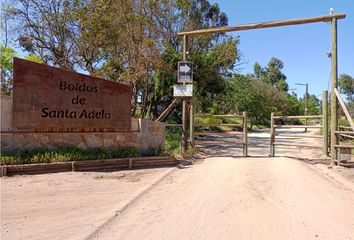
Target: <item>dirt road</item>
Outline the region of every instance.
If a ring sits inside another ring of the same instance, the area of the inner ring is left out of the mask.
[[[91,239],[221,239],[354,239],[354,190],[353,185],[341,183],[325,175],[321,175],[301,162],[285,158],[257,158],[241,159],[225,157],[223,158],[211,158],[189,169],[178,171],[171,175],[163,182],[94,235]]]
[[[267,157],[269,140],[264,132],[251,135],[252,146],[249,153],[254,157],[245,158],[233,156],[240,155],[240,149],[220,146],[208,148],[210,156],[217,153],[218,157],[209,157],[185,168],[142,170],[135,175],[133,171],[106,173],[73,173],[3,178],[2,183],[2,224],[2,239],[167,239],[328,239],[354,239],[354,181],[338,173],[353,174],[353,169],[344,169],[340,167],[328,169],[324,159],[319,152],[290,147],[276,150],[278,155],[288,154],[291,158],[282,156],[273,158]]]

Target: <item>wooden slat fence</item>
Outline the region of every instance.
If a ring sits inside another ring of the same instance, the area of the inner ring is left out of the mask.
[[[287,121],[285,120],[291,119],[306,120],[313,119],[317,119],[322,120],[322,123],[327,121],[323,120],[324,119],[323,115],[303,116],[275,116],[273,112],[271,115],[271,126],[270,149],[270,156],[275,156],[275,146],[288,146],[303,147],[318,148],[322,148],[324,153],[327,154],[328,152],[328,134],[323,134],[322,136],[318,135],[294,134],[290,134],[288,133],[284,134],[281,132],[277,132],[276,129],[297,128],[305,128],[303,129],[312,128],[316,128],[320,129],[325,128],[323,132],[327,131],[327,127],[326,123],[324,128],[323,125],[289,125],[275,124],[280,120]],[[286,137],[294,139],[303,138],[323,138],[323,144],[318,145],[312,144],[313,145],[295,143],[283,142],[276,139],[277,136]]]
[[[348,151],[350,149],[354,149],[354,126],[353,119],[352,119],[347,107],[340,94],[338,90],[335,87],[334,92],[343,111],[345,115],[346,119],[350,126],[339,126],[337,131],[334,132],[337,140],[335,145],[334,146],[337,153],[339,150],[339,157],[337,157],[337,164],[340,164],[341,160],[342,160],[340,155],[344,152]]]
[[[191,137],[193,146],[195,144],[203,144],[230,145],[243,144],[243,156],[248,156],[248,140],[247,117],[247,112],[243,112],[243,115],[193,115],[193,130],[192,132],[193,136]],[[195,119],[199,119],[203,119],[240,119],[242,124],[220,123],[195,123]],[[200,127],[227,127],[238,128],[242,131],[233,131],[213,132],[209,132],[204,130],[200,130]],[[235,137],[240,136],[236,138],[229,141],[221,140],[215,140],[214,141],[215,137],[226,136]],[[209,136],[208,140],[204,140],[200,139],[200,136]],[[197,140],[194,139],[196,136]]]
[[[290,146],[303,147],[318,148],[322,148],[323,154],[328,155],[328,110],[328,92],[323,90],[322,99],[322,115],[317,115],[295,116],[277,116],[273,113],[271,113],[271,126],[270,149],[270,156],[275,156],[275,150],[276,146]],[[301,144],[290,143],[286,142],[276,141],[277,136],[289,137],[293,139],[304,138],[323,138],[323,143],[315,145]],[[285,129],[288,128],[304,128],[306,132],[306,128],[317,128],[322,129],[322,136],[318,135],[296,134],[284,134],[275,130],[278,129]],[[276,124],[278,120],[283,120],[285,122],[290,119],[301,120],[305,120],[305,125],[292,125]],[[317,119],[321,121],[323,125],[307,125],[309,119]]]

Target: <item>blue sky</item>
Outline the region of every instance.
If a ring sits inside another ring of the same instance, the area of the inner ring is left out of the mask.
[[[315,23],[303,25],[282,27],[252,30],[230,33],[235,36],[240,36],[240,42],[239,49],[242,54],[242,59],[245,63],[240,66],[241,73],[248,73],[253,72],[253,66],[256,61],[265,67],[271,57],[276,57],[282,60],[285,66],[283,71],[288,78],[289,88],[295,90],[299,97],[303,96],[305,90],[305,86],[296,86],[295,83],[309,83],[309,93],[319,95],[328,88],[330,73],[331,59],[327,57],[326,53],[331,51],[330,39],[331,29],[331,25],[327,23]],[[329,9],[333,8],[335,13],[346,13],[346,18],[338,21],[338,74],[346,73],[354,77],[354,0],[299,0],[295,1],[273,0],[261,1],[249,0],[245,1],[237,0],[220,0],[218,1],[209,1],[212,3],[217,2],[222,10],[229,16],[229,25],[235,25],[276,20],[302,18],[329,15]]]

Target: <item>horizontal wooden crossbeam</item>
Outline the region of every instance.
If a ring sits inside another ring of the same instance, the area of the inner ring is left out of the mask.
[[[165,127],[181,127],[182,129],[182,124],[165,124]]]
[[[245,142],[241,141],[208,141],[198,140],[194,142],[198,145],[206,144],[204,145],[233,145],[242,144],[246,144]]]
[[[354,149],[354,144],[352,145],[334,145],[335,148],[350,148]]]
[[[340,136],[347,138],[354,139],[354,136],[345,134],[340,134]]]
[[[235,127],[242,127],[242,125],[240,124],[215,124],[199,123],[194,123],[193,126],[196,127],[215,127],[220,126]]]
[[[203,29],[191,31],[182,32],[178,33],[179,36],[201,35],[209,34],[222,33],[236,31],[241,31],[245,30],[258,29],[276,27],[294,25],[306,24],[320,22],[329,22],[333,19],[343,19],[347,16],[344,14],[335,14],[333,15],[323,16],[308,18],[297,19],[287,20],[279,20],[267,22],[255,23],[240,25],[232,26],[228,26],[215,28]]]
[[[278,132],[274,135],[282,137],[297,138],[324,138],[320,135],[314,135],[298,134],[283,134]]]
[[[242,132],[194,132],[193,135],[197,136],[197,135],[214,136],[227,136],[231,137],[236,136],[242,136],[245,134]]]
[[[243,116],[241,115],[194,115],[194,118],[243,118]]]
[[[322,115],[308,115],[306,116],[275,116],[272,118],[277,119],[285,119],[283,120],[290,119],[312,119],[310,118],[315,119],[319,119],[323,117]]]
[[[292,146],[297,147],[312,148],[323,148],[323,146],[321,145],[312,145],[304,144],[288,143],[281,143],[275,142],[272,144],[282,146]]]
[[[352,129],[352,127],[348,126],[339,126],[340,129]]]
[[[335,134],[341,134],[354,135],[354,131],[335,131]]]
[[[319,125],[313,126],[315,125],[274,125],[275,128],[321,128],[323,127]]]

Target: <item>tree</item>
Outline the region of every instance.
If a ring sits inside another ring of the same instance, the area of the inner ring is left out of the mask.
[[[304,108],[302,108],[302,104],[299,101],[296,94],[295,93],[291,94],[288,94],[287,97],[287,112],[283,114],[291,116],[296,116],[303,115]]]
[[[255,63],[254,68],[254,74],[257,79],[264,81],[270,84],[276,88],[280,91],[284,91],[287,92],[289,88],[286,79],[287,77],[280,71],[283,69],[284,65],[282,61],[274,57],[272,58],[271,58],[267,65],[267,67],[262,68],[259,63]]]
[[[24,59],[30,61],[38,63],[41,63],[42,65],[43,61],[39,56],[34,54],[31,54],[26,56],[25,55]]]
[[[18,55],[14,49],[10,47],[9,46],[5,47],[0,43],[0,64],[1,86],[1,94],[4,95],[11,96],[13,91],[13,58],[18,56]],[[36,55],[32,54],[32,55],[25,56],[25,59],[31,61],[39,63],[43,63],[43,61]]]
[[[239,113],[243,111],[247,111],[249,115],[251,125],[251,129],[256,124],[268,125],[271,112],[282,113],[286,113],[288,104],[287,97],[285,93],[276,89],[269,83],[255,79],[252,75],[247,75],[235,74],[232,78],[228,79],[228,90],[224,99],[227,104],[229,112]]]
[[[174,0],[154,1],[150,0],[130,1],[113,1],[93,1],[79,12],[82,28],[80,36],[86,43],[86,47],[100,50],[100,64],[90,72],[97,76],[116,81],[127,81],[133,85],[133,114],[147,118],[156,118],[160,111],[172,100],[172,88],[176,81],[177,64],[181,57],[181,38],[177,36],[178,32],[203,28],[223,26],[227,25],[228,20],[226,14],[220,11],[218,4],[211,4],[206,0],[192,0],[178,1]],[[196,94],[201,104],[196,107],[201,111],[209,111],[212,106],[217,93],[222,92],[225,86],[222,76],[230,72],[238,58],[236,46],[239,39],[227,37],[223,34],[215,34],[213,35],[189,38],[189,60],[193,61],[194,67],[194,79]]]
[[[228,89],[229,89],[226,99],[225,99],[228,104],[229,112],[238,113],[245,111],[249,112],[248,113],[251,125],[251,130],[254,124],[263,124],[267,114],[268,110],[266,104],[264,104],[266,101],[266,97],[261,93],[257,91],[255,87],[253,77],[239,74],[235,74],[229,81]]]
[[[5,47],[0,43],[0,61],[1,81],[1,94],[9,96],[12,95],[13,83],[13,75],[12,77],[13,69],[13,64],[12,59],[17,56],[16,52],[10,47],[9,46]]]
[[[307,101],[307,114],[310,115],[319,115],[321,111],[321,104],[319,99],[314,95],[309,94],[306,101]],[[301,112],[299,113],[303,114],[305,110],[305,100],[306,99],[302,98],[299,100]]]
[[[14,32],[15,30],[12,23],[13,21],[13,17],[10,11],[11,7],[10,8],[10,3],[8,2],[1,1],[0,6],[0,12],[1,16],[0,21],[0,29],[2,33],[1,36],[1,40],[4,47],[8,47],[13,41]]]
[[[123,81],[133,86],[133,114],[148,118],[156,118],[163,105],[167,105],[172,100],[172,87],[176,80],[177,61],[181,59],[181,38],[177,36],[178,32],[203,28],[225,26],[229,22],[226,14],[222,12],[216,3],[210,4],[208,0],[164,0],[160,1],[148,0],[119,0],[115,1],[107,0],[77,0],[73,1],[63,0],[42,1],[38,0],[17,0],[11,11],[12,15],[22,27],[18,34],[19,44],[28,53],[37,55],[47,64],[75,70],[86,71],[92,75],[115,81]],[[225,90],[225,84],[223,76],[230,74],[239,57],[237,50],[238,39],[222,34],[214,34],[206,36],[189,38],[189,59],[194,62],[194,77],[196,88],[196,93],[203,101],[209,103],[198,106],[202,111],[208,111],[212,106],[212,99]]]
[[[354,78],[347,74],[341,74],[339,78],[339,83],[340,91],[341,93],[346,95],[347,100],[349,103],[353,102],[354,98]]]
[[[74,1],[62,0],[43,1],[39,0],[19,0],[8,10],[15,19],[18,26],[18,41],[20,46],[29,53],[39,56],[47,64],[61,67],[72,70],[76,69],[83,60],[80,53],[81,44],[77,41],[79,32],[79,24],[75,15],[78,8],[82,6],[82,1],[78,0]]]

